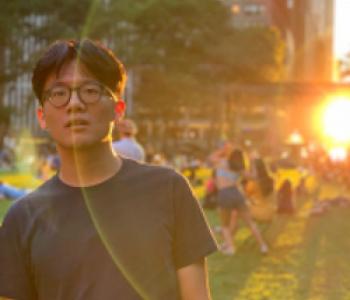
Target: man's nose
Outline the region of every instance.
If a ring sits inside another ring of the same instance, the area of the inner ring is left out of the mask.
[[[68,104],[68,108],[73,109],[75,109],[80,108],[80,109],[85,107],[85,104],[81,100],[77,91],[78,90],[72,90],[70,97],[70,100]]]

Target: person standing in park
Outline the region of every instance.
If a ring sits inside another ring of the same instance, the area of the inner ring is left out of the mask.
[[[117,124],[117,128],[119,132],[120,138],[119,140],[113,143],[113,147],[116,152],[124,157],[133,159],[141,162],[145,162],[145,153],[143,148],[140,143],[136,140],[137,128],[135,122],[130,119],[126,119],[118,120],[118,116],[116,122]]]
[[[245,167],[244,159],[242,151],[233,147],[232,143],[226,141],[222,146],[211,154],[209,158],[215,167],[215,171],[216,185],[218,190],[217,195],[217,201],[219,210],[221,225],[221,231],[224,242],[221,247],[221,252],[226,255],[234,255],[235,252],[234,237],[237,227],[237,217],[240,216],[248,226],[259,245],[261,253],[266,254],[268,251],[268,247],[257,226],[252,219],[247,203],[245,195],[241,186],[241,182],[243,178]]]
[[[120,99],[125,84],[126,74],[122,64],[109,49],[97,42],[86,39],[81,41],[69,40],[57,41],[49,47],[39,60],[34,70],[32,78],[33,89],[40,103],[37,114],[40,126],[49,133],[55,142],[61,161],[59,172],[37,189],[14,204],[6,215],[0,231],[0,297],[19,300],[52,299],[93,300],[180,299],[195,300],[210,299],[207,279],[205,257],[216,250],[216,245],[199,205],[184,177],[169,168],[144,164],[120,156],[112,150],[112,132],[115,118],[123,116],[124,106]]]

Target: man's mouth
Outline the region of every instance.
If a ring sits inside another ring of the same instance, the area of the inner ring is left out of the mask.
[[[74,119],[69,121],[68,121],[65,126],[66,127],[70,128],[73,127],[79,127],[86,126],[90,123],[89,122],[83,119]]]

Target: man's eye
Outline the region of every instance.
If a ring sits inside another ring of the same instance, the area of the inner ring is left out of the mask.
[[[67,95],[67,91],[63,89],[55,89],[51,91],[51,97],[60,97],[65,96]]]
[[[98,94],[99,92],[99,90],[92,88],[88,88],[90,89],[86,89],[85,92],[92,94]]]
[[[100,88],[95,86],[85,86],[87,87],[83,87],[82,90],[83,93],[93,95],[100,94],[101,92]]]

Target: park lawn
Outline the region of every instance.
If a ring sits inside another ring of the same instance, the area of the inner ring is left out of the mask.
[[[7,171],[5,172],[0,172],[0,182],[4,182],[7,184],[20,188],[33,189],[39,186],[42,182],[42,181],[31,174],[29,173],[23,173]],[[1,224],[4,216],[8,209],[11,205],[13,201],[1,200],[0,201],[0,224]]]
[[[312,203],[308,199],[303,201],[296,216],[279,216],[273,220],[271,224],[259,224],[270,246],[271,250],[269,254],[264,256],[259,253],[257,245],[246,228],[240,229],[236,236],[237,253],[231,257],[218,253],[211,255],[208,259],[208,266],[212,295],[214,300],[316,300],[325,300],[350,299],[350,265],[348,261],[348,254],[350,250],[350,239],[347,238],[347,234],[350,230],[350,208],[335,208],[321,216],[309,216],[308,212]],[[208,218],[212,226],[218,224],[216,212],[207,212]]]
[[[4,216],[10,206],[12,202],[10,201],[4,200],[0,200],[0,223],[1,225]]]

